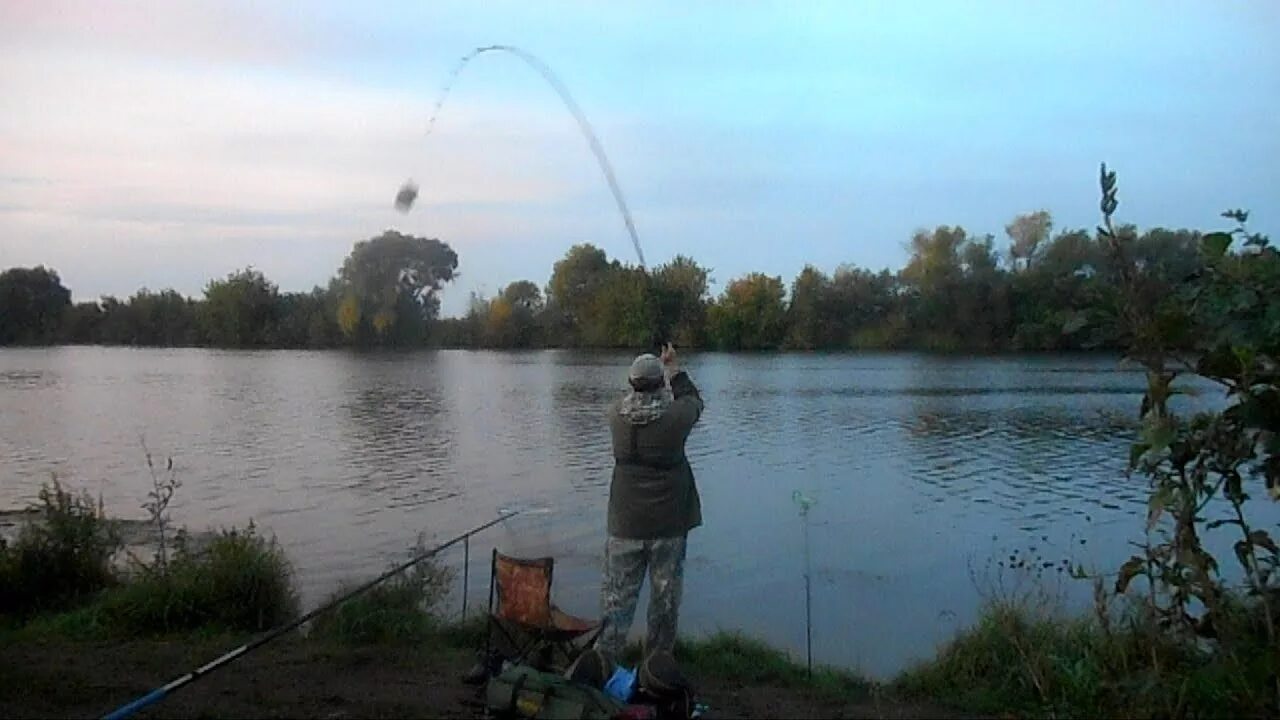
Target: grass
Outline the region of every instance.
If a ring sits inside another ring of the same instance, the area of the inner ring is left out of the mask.
[[[874,684],[852,672],[825,666],[815,667],[811,676],[804,664],[796,662],[784,652],[774,648],[761,641],[739,633],[721,632],[704,638],[678,640],[675,650],[676,658],[694,674],[751,684],[792,689],[809,689],[826,698],[853,701],[868,697],[877,689]]]
[[[1280,674],[1280,651],[1266,646],[1261,604],[1241,598],[1223,600],[1225,611],[1215,618],[1213,642],[1182,639],[1145,625],[1134,611],[1116,620],[1055,614],[1051,603],[1031,601],[1015,592],[990,601],[976,624],[947,644],[933,660],[914,667],[883,687],[845,670],[819,666],[812,672],[783,652],[742,634],[725,633],[677,642],[676,656],[692,677],[803,692],[829,701],[854,702],[874,696],[924,700],[976,713],[1014,713],[1041,717],[1276,716],[1273,679]],[[11,545],[0,544],[0,641],[98,641],[173,636],[186,643],[237,639],[281,625],[298,615],[291,565],[275,541],[259,535],[253,528],[223,531],[198,550],[190,549],[180,535],[169,562],[146,565],[129,576],[117,576],[110,561],[121,545],[113,524],[87,496],[67,492],[56,481],[42,490],[40,512]],[[482,646],[486,629],[483,615],[458,623],[443,622],[438,611],[452,580],[451,572],[429,561],[344,603],[313,621],[307,640],[340,653],[351,647],[403,646],[422,653],[472,651]],[[633,647],[623,661],[634,665],[639,651]],[[330,597],[346,594],[350,582]]]
[[[227,631],[254,632],[274,627],[297,615],[298,606],[289,562],[275,541],[258,535],[254,528],[224,530],[199,550],[190,549],[180,536],[170,561],[151,565],[140,564],[136,572],[122,576],[112,562],[122,545],[114,524],[88,496],[64,490],[56,479],[41,489],[39,515],[22,527],[14,545],[0,544],[0,628],[39,635],[95,639],[150,636],[216,628]]]
[[[116,527],[86,493],[76,494],[63,488],[55,477],[39,491],[38,518],[25,524],[12,546],[0,540],[0,614],[19,618],[72,606],[118,583],[111,560],[122,545]]]
[[[189,550],[184,543],[179,543],[174,556],[163,570],[152,568],[118,588],[105,594],[98,603],[103,615],[123,631],[139,635],[160,634],[211,627],[234,631],[259,632],[278,626],[297,616],[298,599],[293,587],[291,565],[274,539],[262,538],[251,525],[245,530],[224,530],[199,551]]]
[[[452,572],[430,560],[425,560],[411,569],[392,578],[339,605],[335,609],[316,618],[312,623],[310,635],[316,638],[345,645],[355,645],[389,643],[400,644],[422,643],[439,635],[442,627],[438,612],[452,580]],[[348,593],[357,584],[348,582],[339,587],[326,602],[330,602]],[[414,555],[421,555],[424,549],[420,541]]]
[[[1091,618],[1063,618],[1008,602],[989,604],[978,623],[951,641],[936,658],[901,674],[889,688],[902,697],[927,698],[976,713],[1016,712],[1035,717],[1153,717],[1206,716],[1267,717],[1273,715],[1267,674],[1275,672],[1275,655],[1250,628],[1257,623],[1256,614],[1243,609],[1232,622],[1224,622],[1218,643],[1212,646],[1174,639],[1163,632],[1152,633],[1133,615],[1112,629]]]

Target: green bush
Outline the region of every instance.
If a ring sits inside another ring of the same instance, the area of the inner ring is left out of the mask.
[[[452,572],[429,559],[353,598],[314,619],[310,636],[345,644],[408,643],[421,642],[440,632],[443,626],[438,611],[452,581]],[[329,602],[349,592],[357,585],[348,581],[330,596]]]
[[[87,493],[76,494],[64,489],[56,477],[39,492],[38,517],[24,525],[12,545],[0,542],[0,614],[24,617],[34,613],[64,608],[94,595],[116,583],[111,559],[121,547],[120,537],[112,522],[104,516],[100,503],[95,504]]]
[[[166,569],[148,568],[136,579],[104,598],[103,611],[123,631],[138,634],[164,633],[202,628],[254,632],[270,629],[297,617],[298,600],[292,584],[292,569],[282,550],[274,540],[259,536],[251,523],[246,530],[224,530],[200,551],[191,550],[181,535]]]
[[[1233,652],[1216,652],[1203,645],[1177,641],[1167,633],[1144,627],[1135,611],[1122,622],[1104,624],[1091,618],[1068,619],[1030,610],[1017,603],[991,603],[976,624],[949,643],[937,657],[902,674],[892,688],[904,697],[922,697],[977,713],[1016,713],[1047,717],[1268,716],[1268,674],[1274,671],[1264,634],[1257,632],[1264,621],[1253,605],[1240,604],[1230,625],[1220,629],[1239,638],[1252,637],[1248,645],[1233,642]]]

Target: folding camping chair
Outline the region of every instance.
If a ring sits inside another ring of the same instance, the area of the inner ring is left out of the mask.
[[[602,624],[567,614],[558,609],[551,601],[554,558],[521,559],[503,555],[495,548],[492,555],[485,657],[491,657],[493,635],[495,628],[502,634],[513,649],[511,660],[518,663],[531,659],[548,669],[556,667],[556,653],[564,658],[564,666],[571,665],[586,647],[590,646],[603,628]],[[580,647],[576,641],[595,630],[589,640]]]

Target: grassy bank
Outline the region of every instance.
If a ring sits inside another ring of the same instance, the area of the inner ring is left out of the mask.
[[[1074,617],[1057,614],[1040,605],[1006,601],[990,604],[977,623],[941,649],[936,657],[881,685],[836,668],[815,668],[812,673],[783,652],[740,633],[681,639],[676,656],[715,706],[750,715],[935,714],[947,712],[1056,717],[1144,717],[1275,716],[1270,689],[1276,673],[1275,655],[1263,640],[1265,620],[1254,604],[1233,600],[1232,611],[1220,617],[1213,642],[1195,641],[1143,624],[1138,613]],[[103,660],[81,662],[77,682],[90,690],[69,696],[106,707],[207,661],[251,637],[297,617],[298,604],[289,563],[277,545],[251,528],[220,531],[196,548],[179,532],[148,562],[113,563],[120,539],[98,503],[53,484],[41,494],[41,506],[14,541],[0,546],[0,644],[52,673],[65,672],[48,653]],[[433,668],[434,702],[455,702],[469,691],[457,681],[483,641],[484,623],[476,617],[463,624],[442,621],[441,602],[453,579],[447,570],[428,562],[344,603],[263,650],[266,658],[296,664],[290,684],[260,688],[251,693],[258,710],[273,708],[272,691],[288,698],[275,715],[309,714],[320,709],[307,705],[311,674],[348,678],[352,665],[370,664],[368,683],[410,676],[414,668]],[[67,714],[72,706],[56,707],[59,680],[19,669],[12,661],[0,678],[0,695],[28,698],[28,703],[0,707],[11,715]],[[420,714],[407,688],[405,697],[387,696],[388,705],[358,706],[365,714]],[[215,714],[238,714],[246,708],[203,695]],[[128,681],[111,676],[115,661],[134,669]],[[365,690],[351,685],[348,695],[358,699]],[[263,680],[244,680],[256,689]]]

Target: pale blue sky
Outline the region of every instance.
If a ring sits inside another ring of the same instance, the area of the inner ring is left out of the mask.
[[[916,228],[952,223],[1004,240],[1003,226],[1017,213],[1045,207],[1061,227],[1093,227],[1097,212],[1096,166],[1104,159],[1120,173],[1121,220],[1150,225],[1217,227],[1225,207],[1249,207],[1264,233],[1280,229],[1280,2],[1112,2],[352,3],[20,2],[0,6],[0,98],[0,266],[43,263],[57,267],[78,299],[170,286],[195,295],[207,279],[252,263],[289,291],[325,283],[354,243],[389,228],[441,238],[459,251],[462,278],[444,294],[445,312],[460,312],[471,289],[492,293],[514,278],[546,282],[552,265],[572,243],[593,242],[629,263],[635,257],[604,180],[572,118],[539,76],[513,56],[485,55],[473,62],[458,81],[430,139],[422,137],[437,92],[459,58],[478,45],[511,44],[538,55],[562,78],[593,125],[618,174],[651,266],[682,252],[713,268],[720,283],[754,269],[791,279],[807,261],[829,271],[842,262],[897,269],[905,260],[904,244]],[[411,176],[424,193],[407,217],[391,209],[395,189]]]

